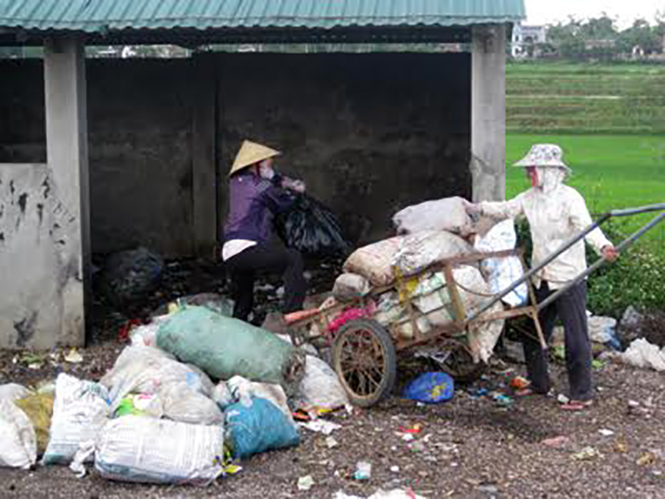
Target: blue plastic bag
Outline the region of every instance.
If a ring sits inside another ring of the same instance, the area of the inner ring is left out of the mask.
[[[433,404],[448,401],[453,397],[454,389],[454,382],[452,377],[446,373],[442,372],[433,372],[423,374],[410,383],[404,391],[404,397],[413,400],[425,403]]]
[[[226,427],[234,458],[243,458],[269,450],[299,445],[299,435],[297,427],[289,421],[284,413],[270,401],[252,396],[252,404],[248,407],[239,402],[227,406],[225,413]]]

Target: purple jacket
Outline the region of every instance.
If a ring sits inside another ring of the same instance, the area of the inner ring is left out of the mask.
[[[229,212],[224,229],[224,237],[225,241],[240,239],[262,242],[268,242],[271,238],[274,214],[284,211],[292,205],[294,196],[286,190],[280,187],[282,178],[278,175],[270,182],[251,173],[240,172],[229,179]]]

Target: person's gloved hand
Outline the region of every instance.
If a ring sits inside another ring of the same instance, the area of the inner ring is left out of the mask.
[[[619,256],[619,253],[613,245],[607,245],[602,248],[601,252],[604,259],[610,262],[613,262],[617,260]]]
[[[463,199],[463,205],[468,215],[476,215],[480,214],[481,210],[480,205],[478,204],[472,203],[465,199]]]

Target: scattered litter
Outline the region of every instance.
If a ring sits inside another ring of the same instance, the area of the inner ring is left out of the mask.
[[[219,426],[194,425],[172,421],[135,416],[132,415],[109,421],[104,427],[95,451],[95,468],[104,478],[121,481],[155,483],[188,483],[207,484],[223,473],[224,469],[219,457],[224,455],[224,429]]]
[[[402,440],[407,442],[412,441],[415,439],[414,435],[410,433],[404,434],[397,433],[400,435],[402,439]]]
[[[497,402],[500,405],[505,407],[509,407],[515,402],[512,398],[505,394],[501,393],[494,393],[493,396],[493,400]]]
[[[341,428],[341,425],[334,422],[319,419],[303,423],[298,423],[298,425],[311,431],[324,434],[325,435],[331,435],[333,431]]]
[[[629,407],[634,408],[636,408],[640,406],[640,404],[638,401],[630,400],[628,402]]]
[[[610,436],[614,435],[614,431],[607,429],[600,429],[599,432],[602,435],[607,437]]]
[[[559,436],[547,439],[546,439],[541,442],[544,446],[555,448],[559,448],[565,445],[569,442],[569,438],[565,436]]]
[[[618,453],[624,453],[628,452],[628,446],[624,439],[619,439],[615,442],[614,450]]]
[[[592,362],[592,368],[598,370],[603,368],[604,366],[605,368],[606,363],[605,361],[598,359],[593,359]]]
[[[395,489],[394,490],[388,491],[379,490],[366,499],[425,499],[424,497],[416,494],[410,489],[405,490]],[[349,495],[339,490],[333,497],[333,499],[363,499],[362,497],[354,495]]]
[[[298,482],[297,485],[299,490],[304,491],[309,491],[314,484],[314,481],[310,474],[306,476],[298,478]]]
[[[2,438],[2,444],[0,447],[0,466],[28,469],[36,462],[37,454],[36,435],[33,427],[26,414],[11,401],[6,399],[0,399],[0,434]]]
[[[400,469],[399,466],[398,466],[394,465],[396,466],[391,466],[390,471],[394,473],[399,473]]]
[[[78,352],[76,348],[71,348],[69,352],[65,355],[64,360],[70,363],[80,363],[84,360],[82,355]]]
[[[592,447],[586,447],[578,452],[572,455],[573,459],[583,461],[593,460],[597,458],[601,457],[601,453],[596,449]]]
[[[372,468],[372,463],[365,461],[359,461],[356,466],[356,470],[353,476],[354,480],[368,480],[371,478]]]
[[[563,394],[559,394],[557,398],[557,401],[561,404],[567,404],[571,401],[570,400],[567,396]]]
[[[452,378],[449,374],[442,372],[431,372],[422,374],[410,383],[406,388],[404,392],[404,397],[408,399],[426,403],[434,404],[450,400],[453,396],[454,392],[454,382]]]
[[[638,458],[637,463],[640,466],[647,466],[655,463],[657,459],[656,455],[654,453],[650,452],[645,452]]]
[[[338,442],[337,441],[334,437],[330,436],[328,437],[327,437],[325,441],[328,448],[331,449],[338,446]]]
[[[521,376],[518,376],[510,380],[510,386],[515,389],[517,390],[521,390],[526,388],[530,386],[530,382],[525,378]]]
[[[412,452],[417,453],[424,452],[425,450],[425,444],[421,441],[415,441],[409,444],[409,448]]]
[[[418,434],[421,433],[423,426],[422,424],[416,424],[410,428],[406,428],[402,426],[399,427],[399,431],[402,433]]]

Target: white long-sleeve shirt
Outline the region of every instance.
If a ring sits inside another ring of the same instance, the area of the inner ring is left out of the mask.
[[[533,245],[532,266],[536,266],[561,247],[563,243],[589,226],[592,220],[582,196],[574,189],[561,183],[553,190],[546,192],[539,188],[532,188],[511,200],[504,202],[480,202],[481,214],[497,219],[516,218],[525,215],[529,223]],[[579,241],[536,274],[535,282],[538,287],[540,279],[548,281],[550,289],[560,288],[586,270],[585,246],[583,241]],[[585,240],[600,254],[603,247],[612,244],[598,227],[586,236]]]

